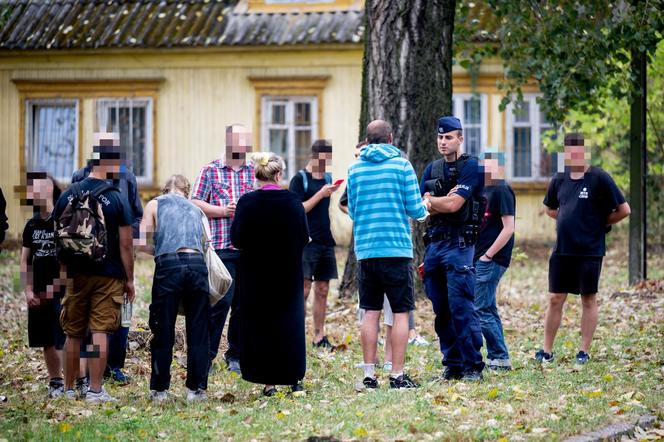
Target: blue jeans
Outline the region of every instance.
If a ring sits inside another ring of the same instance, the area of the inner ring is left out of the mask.
[[[435,330],[440,340],[440,348],[443,355],[443,365],[455,372],[466,373],[473,371],[481,371],[484,367],[480,350],[483,342],[478,316],[474,306],[475,272],[473,265],[474,246],[460,247],[458,238],[454,237],[450,239],[434,242],[427,246],[424,262],[424,284],[427,295],[431,301],[435,315]]]
[[[128,341],[128,336],[129,328],[120,326],[117,331],[110,335],[109,342],[107,365],[107,369],[111,370],[124,368],[124,365],[126,357]]]
[[[493,261],[485,262],[478,260],[475,265],[477,278],[476,280],[475,301],[475,307],[479,316],[482,333],[486,341],[487,353],[487,357],[491,366],[493,360],[500,360],[507,361],[507,366],[509,366],[509,354],[504,339],[502,323],[496,305],[496,292],[499,281],[507,269]]]
[[[175,340],[175,325],[180,302],[184,307],[186,330],[187,356],[187,372],[186,387],[192,390],[207,389],[209,344],[208,321],[210,308],[209,303],[208,271],[203,255],[199,253],[172,253],[157,257],[153,282],[149,322],[153,337],[150,344],[152,369],[150,380],[150,390],[165,391],[170,387],[170,369],[173,358],[173,347]]]
[[[211,307],[210,312],[209,328],[210,340],[209,365],[211,366],[218,353],[220,343],[227,317],[230,310],[230,315],[227,338],[228,342],[228,348],[224,356],[227,361],[234,359],[239,361],[240,357],[240,320],[239,287],[236,283],[237,269],[239,258],[239,251],[233,250],[216,250],[217,253],[233,279],[233,282],[224,297]]]

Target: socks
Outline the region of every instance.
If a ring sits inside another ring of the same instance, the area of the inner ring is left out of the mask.
[[[366,377],[375,378],[375,364],[369,364],[365,363],[363,369],[364,367],[364,376]]]
[[[402,371],[398,373],[391,373],[390,376],[391,379],[395,379],[403,375],[403,371]]]

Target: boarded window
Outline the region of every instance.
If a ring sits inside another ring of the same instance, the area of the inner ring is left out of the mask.
[[[46,172],[62,182],[69,182],[77,166],[78,148],[78,100],[71,99],[69,100],[26,100],[25,165],[27,171],[39,171]]]

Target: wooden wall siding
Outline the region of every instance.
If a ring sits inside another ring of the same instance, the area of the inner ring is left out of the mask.
[[[154,162],[155,170],[154,182],[158,186],[173,173],[182,173],[193,181],[204,164],[221,156],[225,142],[225,126],[232,123],[243,123],[256,133],[259,129],[256,114],[256,89],[250,78],[278,77],[287,80],[302,76],[327,78],[322,93],[322,134],[334,143],[332,173],[335,178],[345,178],[358,138],[362,50],[359,46],[351,50],[324,46],[317,51],[285,49],[270,51],[260,50],[168,53],[161,51],[127,53],[61,54],[0,54],[0,184],[8,200],[10,235],[16,237],[20,232],[28,215],[27,211],[20,212],[18,196],[11,190],[20,180],[20,107],[19,92],[14,80],[84,80],[163,79],[155,96],[155,143],[159,148]],[[553,223],[539,214],[543,193],[541,187],[518,190],[518,215],[517,226],[519,238],[536,239],[550,238],[553,234]],[[490,119],[489,144],[502,149],[505,145],[505,117],[498,109],[500,96],[494,87],[500,66],[489,64],[483,68],[484,78],[479,85],[489,94],[489,113]],[[90,155],[94,120],[94,96],[81,99],[80,144],[81,166]],[[350,237],[351,224],[347,216],[338,210],[337,205],[344,186],[332,197],[331,210],[333,232],[339,244],[347,244]],[[470,91],[469,79],[458,69],[455,73],[455,92]],[[153,194],[155,189],[145,189],[145,194]],[[435,138],[430,147],[435,150]]]

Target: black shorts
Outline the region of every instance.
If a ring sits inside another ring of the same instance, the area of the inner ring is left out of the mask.
[[[568,293],[584,295],[596,294],[598,291],[598,285],[602,264],[602,257],[593,257],[567,256],[552,254],[549,263],[549,293]]]
[[[393,313],[402,313],[415,310],[412,259],[408,258],[373,258],[359,261],[359,288],[360,308],[367,310],[383,310],[384,294],[388,299]]]
[[[40,306],[28,308],[28,335],[29,347],[54,347],[59,350],[63,348],[65,340],[65,335],[60,323],[60,314],[62,307],[59,298],[41,302]]]
[[[328,246],[311,242],[305,246],[303,253],[303,269],[304,279],[319,281],[328,281],[338,278],[337,264],[336,259],[334,246]]]

